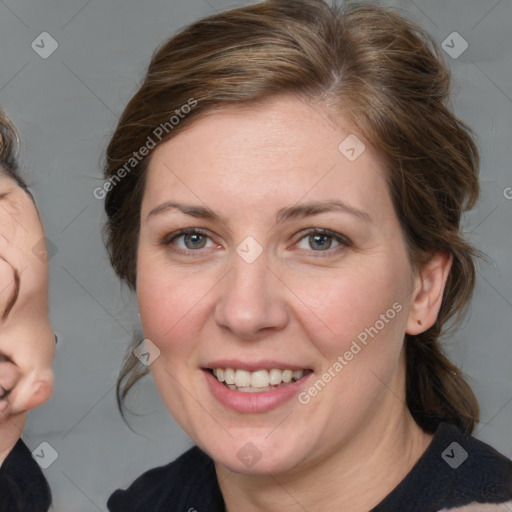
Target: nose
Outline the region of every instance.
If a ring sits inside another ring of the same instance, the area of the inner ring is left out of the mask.
[[[16,406],[21,410],[31,410],[41,405],[50,399],[53,393],[54,383],[54,372],[50,369],[46,369],[42,370],[36,370],[31,374],[23,377],[20,387],[17,393],[16,402]]]
[[[276,272],[270,269],[263,254],[250,264],[236,254],[234,258],[234,263],[232,269],[223,281],[223,285],[219,290],[219,298],[216,304],[214,314],[217,325],[241,339],[249,340],[258,338],[265,332],[278,331],[284,328],[288,321],[289,312],[286,306],[283,282],[276,276]]]

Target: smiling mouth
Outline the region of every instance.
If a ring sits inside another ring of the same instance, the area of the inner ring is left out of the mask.
[[[233,391],[252,393],[267,392],[296,382],[300,380],[313,371],[309,369],[297,370],[284,369],[284,370],[274,368],[269,370],[263,369],[252,372],[246,370],[229,368],[215,368],[208,370],[217,380]]]

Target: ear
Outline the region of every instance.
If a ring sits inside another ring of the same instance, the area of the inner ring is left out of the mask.
[[[442,303],[443,293],[453,260],[452,255],[446,252],[439,251],[425,264],[419,273],[415,278],[415,284],[413,294],[411,307],[405,333],[412,335],[417,335],[427,330],[435,323]]]

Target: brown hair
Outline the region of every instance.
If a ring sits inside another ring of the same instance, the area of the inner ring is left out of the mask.
[[[18,169],[17,155],[19,144],[19,135],[16,128],[4,111],[0,109],[0,172],[8,176],[13,180],[31,196],[33,200],[32,194],[29,191],[25,182],[19,174]]]
[[[450,77],[437,44],[423,31],[394,10],[367,4],[328,5],[321,0],[274,0],[217,14],[194,23],[166,42],[153,56],[143,84],[127,106],[110,141],[106,155],[105,179],[110,181],[105,201],[107,246],[112,264],[117,274],[135,290],[137,246],[145,173],[150,155],[135,162],[128,173],[126,166],[136,150],[155,138],[156,127],[166,126],[166,132],[157,143],[169,139],[206,114],[225,106],[252,105],[280,94],[295,94],[324,103],[333,115],[342,114],[375,147],[387,168],[390,192],[406,239],[412,263],[419,268],[437,251],[446,251],[454,258],[437,321],[433,327],[416,336],[406,335],[406,393],[408,407],[415,420],[425,431],[433,432],[441,420],[451,421],[470,434],[478,420],[478,407],[474,394],[457,369],[442,353],[438,340],[448,324],[455,325],[460,321],[473,292],[475,277],[474,257],[477,253],[460,235],[461,212],[472,207],[478,196],[478,152],[468,127],[453,114],[448,106]],[[131,387],[145,371],[130,351],[126,358],[118,382],[118,402],[122,413],[122,402]],[[191,99],[197,104],[175,124],[169,122]]]

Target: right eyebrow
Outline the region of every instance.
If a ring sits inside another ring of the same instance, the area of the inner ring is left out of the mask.
[[[171,201],[164,202],[150,211],[147,218],[161,214],[169,210],[175,209],[187,215],[198,218],[206,219],[214,221],[219,221],[225,223],[223,219],[209,208],[197,205],[188,205]]]
[[[7,304],[4,312],[2,316],[2,320],[5,320],[15,304],[19,294],[20,283],[20,279],[18,271],[13,267],[14,277],[14,289],[9,300]]]
[[[315,201],[283,208],[278,213],[276,219],[276,224],[282,223],[291,219],[335,211],[338,211],[350,214],[360,220],[371,223],[373,222],[369,214],[365,212],[338,200],[329,200],[327,201]],[[184,204],[172,201],[168,201],[159,205],[150,211],[147,218],[162,214],[173,209],[177,210],[187,215],[198,218],[221,222],[227,226],[227,221],[209,208],[205,206]]]

